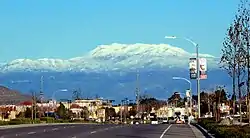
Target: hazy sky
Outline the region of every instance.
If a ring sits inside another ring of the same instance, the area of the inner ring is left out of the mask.
[[[46,57],[51,58],[60,58],[65,59],[83,55],[100,44],[110,44],[115,42],[120,43],[168,43],[176,46],[181,47],[190,52],[194,52],[195,49],[185,41],[181,40],[170,40],[164,39],[164,35],[172,35],[183,36],[191,38],[199,44],[201,48],[201,52],[219,56],[222,43],[227,28],[232,21],[238,5],[239,0],[14,0],[0,0],[0,62],[6,62],[18,58],[29,58],[33,59]]]

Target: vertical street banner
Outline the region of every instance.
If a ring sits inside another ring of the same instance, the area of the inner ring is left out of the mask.
[[[199,69],[200,73],[200,79],[207,79],[207,62],[206,58],[200,58],[199,61],[199,65],[200,65]]]
[[[189,63],[190,77],[190,79],[197,79],[197,69],[196,58],[190,58]]]
[[[186,90],[186,97],[189,97],[187,98],[191,97],[190,94],[190,89]]]

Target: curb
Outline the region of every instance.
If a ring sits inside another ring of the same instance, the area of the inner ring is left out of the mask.
[[[69,125],[84,124],[92,124],[90,123],[50,123],[46,124],[27,124],[13,125],[0,126],[0,130],[5,129],[19,128],[32,127],[46,126],[61,125]]]
[[[194,126],[198,128],[203,134],[206,134],[206,137],[211,138],[216,138],[211,134],[204,128],[198,124],[194,124]]]

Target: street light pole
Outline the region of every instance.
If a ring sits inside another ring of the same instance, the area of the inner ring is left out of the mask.
[[[196,68],[197,72],[197,87],[198,101],[198,117],[200,118],[201,117],[200,106],[200,70],[198,69],[200,69],[199,65],[200,67],[199,62],[199,49],[198,44],[194,45],[196,46],[196,60],[197,64],[196,62],[197,66],[197,70]]]
[[[198,44],[193,41],[189,39],[184,37],[184,38],[181,37],[181,39],[183,39],[189,42],[196,47],[196,61],[197,65],[196,63],[197,75],[196,79],[197,81],[197,87],[198,103],[198,115],[199,119],[201,117],[200,106],[200,72],[199,67],[200,69],[199,65],[200,67],[199,62],[199,48]],[[176,39],[180,37],[172,36],[165,36],[166,39]]]
[[[173,77],[174,80],[183,80],[189,83],[190,97],[190,105],[191,113],[190,113],[192,117],[192,106],[193,108],[192,103],[192,85],[191,81],[185,78],[179,77]]]

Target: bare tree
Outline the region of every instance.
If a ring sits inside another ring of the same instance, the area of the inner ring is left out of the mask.
[[[225,39],[223,43],[222,54],[220,62],[221,66],[221,68],[225,69],[229,75],[232,79],[233,96],[234,94],[235,96],[235,92],[236,88],[235,86],[236,74],[236,58],[235,56],[237,52],[237,43],[235,41],[235,35],[234,24],[232,24],[229,28]],[[235,99],[233,102],[233,114],[235,114]]]
[[[250,55],[249,51],[250,45],[250,27],[250,4],[248,0],[241,0],[241,3],[239,7],[238,12],[239,16],[237,17],[241,17],[242,33],[241,31],[243,38],[243,45],[245,45],[246,51],[246,56],[245,60],[247,69],[247,88],[246,92],[248,97],[248,112],[249,126],[250,124],[250,60],[249,62]]]
[[[226,70],[232,79],[233,87],[233,94],[231,95],[235,96],[236,94],[236,78],[237,80],[238,94],[240,101],[240,107],[241,105],[241,97],[242,93],[241,92],[241,88],[244,84],[244,82],[246,74],[246,69],[248,60],[246,60],[248,55],[248,50],[247,46],[248,42],[248,30],[249,18],[246,6],[245,5],[249,2],[246,0],[242,0],[240,5],[239,6],[238,11],[233,22],[230,26],[227,33],[226,37],[223,43],[222,53],[221,60],[220,62],[222,66],[221,67]],[[233,99],[233,112],[235,115],[235,99]]]
[[[79,90],[73,90],[73,99],[78,100],[82,99],[82,93],[80,87]]]
[[[241,0],[241,3],[238,9],[238,15],[236,15],[237,22],[234,24],[236,24],[235,28],[236,28],[238,32],[237,36],[238,35],[236,39],[238,43],[238,50],[236,55],[237,67],[237,74],[238,84],[239,96],[240,118],[240,122],[242,122],[242,117],[241,113],[242,107],[241,108],[242,102],[242,91],[241,87],[244,86],[245,82],[245,80],[247,80],[247,93],[249,93],[250,74],[249,65],[249,37],[250,35],[249,30],[250,25],[249,21],[250,11],[249,4],[248,0]],[[247,74],[247,78],[246,79],[246,74]],[[250,119],[250,114],[249,117]]]

